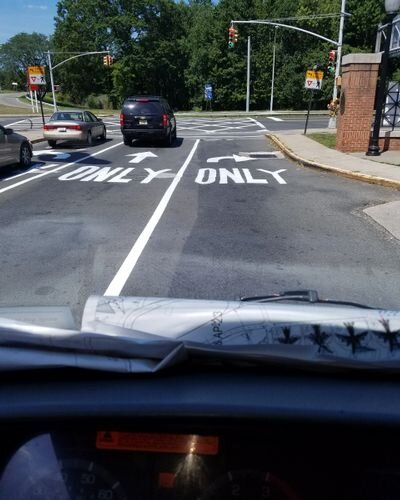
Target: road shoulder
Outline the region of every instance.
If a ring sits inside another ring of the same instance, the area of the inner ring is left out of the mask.
[[[357,180],[400,190],[400,167],[394,166],[365,159],[359,159],[354,157],[326,147],[307,137],[300,133],[285,134],[277,133],[269,133],[265,136],[272,141],[283,153],[291,159],[307,167],[316,168],[349,178]]]

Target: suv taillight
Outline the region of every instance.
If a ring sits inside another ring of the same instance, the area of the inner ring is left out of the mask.
[[[163,127],[166,128],[167,128],[168,124],[168,118],[167,114],[164,113],[162,117],[163,123]]]
[[[120,116],[120,126],[123,127],[125,122],[125,118],[123,113],[121,113]]]

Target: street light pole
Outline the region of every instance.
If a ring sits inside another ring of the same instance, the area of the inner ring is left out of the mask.
[[[400,0],[385,0],[385,8],[388,18],[388,24],[384,46],[384,50],[382,56],[379,85],[377,94],[375,116],[373,130],[371,140],[366,155],[371,156],[380,156],[381,153],[379,143],[380,132],[386,88],[386,84],[388,69],[389,57],[392,34],[393,26],[393,21],[396,16],[398,11],[400,8]]]
[[[53,73],[51,57],[51,54],[49,50],[48,49],[47,56],[49,69],[51,85],[53,102],[54,112],[58,111],[57,110],[57,106],[56,101],[54,84]]]
[[[278,28],[279,27],[275,26],[274,40],[273,51],[273,59],[272,70],[271,91],[270,106],[270,110],[271,114],[273,112],[274,102],[274,95],[275,75],[276,54],[276,41]]]
[[[251,48],[251,40],[250,36],[248,36],[247,57],[247,82],[246,103],[246,112],[249,112],[250,104],[250,68]]]

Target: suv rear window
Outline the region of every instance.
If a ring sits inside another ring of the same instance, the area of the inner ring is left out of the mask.
[[[124,111],[137,114],[158,114],[162,113],[162,108],[159,102],[137,102],[132,101],[124,103]]]

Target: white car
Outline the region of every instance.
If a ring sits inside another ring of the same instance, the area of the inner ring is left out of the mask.
[[[106,127],[103,121],[90,112],[81,110],[70,110],[68,111],[59,111],[54,113],[51,117],[48,123],[44,125],[43,131],[43,135],[51,147],[55,147],[58,140],[65,140],[83,142],[91,146],[96,138],[106,140]]]

